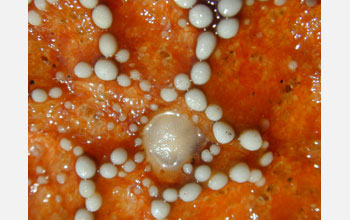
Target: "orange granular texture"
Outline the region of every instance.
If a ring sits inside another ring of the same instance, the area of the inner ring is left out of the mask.
[[[29,156],[28,176],[34,183],[40,175],[35,170],[37,166],[45,167],[49,182],[36,188],[29,186],[29,219],[72,219],[77,209],[84,207],[84,200],[78,193],[79,178],[74,171],[76,156],[59,148],[60,137],[71,137],[74,146],[79,145],[99,164],[108,160],[110,152],[117,146],[124,146],[131,155],[137,151],[133,145],[135,137],[126,133],[128,124],[140,118],[142,114],[151,118],[153,113],[143,107],[152,103],[158,104],[160,109],[181,107],[187,114],[193,115],[185,106],[182,95],[176,104],[165,103],[159,96],[159,89],[169,84],[179,72],[189,73],[192,64],[196,61],[194,53],[196,38],[200,32],[188,24],[184,29],[177,24],[178,20],[188,16],[188,11],[180,8],[171,1],[134,0],[130,1],[101,1],[110,7],[113,13],[113,24],[110,31],[117,37],[119,48],[127,48],[132,56],[127,64],[118,64],[119,72],[128,73],[134,69],[140,70],[142,78],[151,80],[155,88],[150,93],[154,98],[150,101],[143,99],[145,92],[141,91],[135,81],[127,88],[122,88],[115,82],[104,82],[93,76],[88,79],[78,79],[73,72],[74,67],[80,60],[93,64],[101,56],[98,50],[98,38],[103,32],[94,25],[91,19],[91,11],[80,7],[76,1],[61,0],[58,7],[49,5],[46,12],[38,11],[45,20],[39,27],[29,26],[29,83],[29,93],[35,88],[49,89],[57,85],[64,90],[63,96],[59,100],[50,99],[42,104],[34,103],[29,97],[29,125],[34,124],[40,132],[29,131],[29,149],[38,145],[40,157]],[[219,39],[217,47],[209,60],[212,70],[211,80],[201,88],[207,96],[209,103],[219,104],[224,109],[224,119],[232,124],[238,135],[244,128],[259,127],[260,119],[267,118],[271,125],[262,137],[270,143],[269,149],[275,154],[271,165],[262,169],[267,182],[261,189],[250,183],[239,184],[231,181],[221,190],[215,192],[204,187],[202,193],[194,202],[186,203],[180,200],[171,204],[171,212],[167,219],[247,219],[257,217],[261,219],[320,219],[320,170],[315,164],[320,166],[320,68],[320,3],[311,9],[299,1],[288,1],[282,6],[274,6],[272,2],[256,2],[251,6],[244,5],[239,17],[240,27],[237,36],[229,40]],[[153,219],[150,210],[151,199],[145,187],[140,195],[131,194],[136,186],[136,181],[148,176],[157,186],[162,186],[151,174],[143,172],[147,163],[141,163],[135,171],[123,178],[104,179],[97,175],[93,179],[103,198],[102,208],[94,214],[96,219]],[[211,164],[213,170],[227,171],[237,159],[247,161],[251,167],[258,167],[256,160],[262,153],[251,154],[237,147],[237,140],[221,147],[222,151]],[[118,103],[125,97],[135,101],[145,100],[137,109],[128,103],[123,103],[123,112],[134,110],[135,114],[128,113],[128,121],[117,123],[112,131],[107,131],[107,123],[117,119],[110,107],[114,103]],[[200,118],[199,124],[204,134],[213,140],[209,121],[202,114],[198,114]],[[55,176],[60,173],[65,173],[67,178],[64,184],[58,184]],[[62,83],[54,78],[58,71],[65,73],[66,80]],[[298,63],[297,70],[291,71],[287,66],[292,59]],[[64,109],[63,104],[66,100],[74,104],[75,109]],[[63,134],[58,132],[58,126],[70,128]],[[169,40],[161,36],[163,30],[168,30]],[[105,103],[108,107],[96,102],[97,98]],[[59,204],[55,199],[58,194],[62,200]],[[36,10],[31,3],[28,8]],[[91,123],[95,117],[100,118]]]

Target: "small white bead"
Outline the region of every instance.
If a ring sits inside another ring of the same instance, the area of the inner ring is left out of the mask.
[[[111,27],[113,19],[113,16],[111,10],[105,5],[98,5],[97,7],[93,9],[92,16],[92,18],[94,22],[96,25],[97,26],[102,29],[107,29]]]
[[[224,122],[220,121],[219,122],[215,122],[213,125],[213,130],[212,128],[215,137],[218,142],[222,144],[226,144],[230,142],[234,139],[235,135],[235,133],[232,127],[228,124]]]
[[[122,110],[120,104],[116,103],[115,102],[112,106],[113,111],[117,112],[121,112]]]
[[[232,18],[230,19],[222,19],[218,24],[217,28],[217,32],[220,37],[224,39],[229,39],[233,37],[237,34],[239,27],[239,22],[236,18]]]
[[[248,181],[248,180],[250,177],[250,171],[249,167],[246,163],[242,162],[241,162],[237,164],[230,169],[229,172],[230,179],[236,182],[241,183]]]
[[[269,142],[267,141],[263,141],[262,145],[262,149],[267,149],[269,146]]]
[[[83,179],[87,179],[90,178],[94,176],[96,172],[96,166],[94,161],[90,158],[86,156],[80,156],[77,160],[75,166],[76,173],[79,174],[77,175]]]
[[[148,118],[146,116],[142,116],[140,119],[140,121],[142,124],[146,124],[148,122]]]
[[[37,183],[40,184],[47,184],[48,182],[48,177],[46,176],[47,177],[41,176],[40,175],[37,179]]]
[[[137,132],[138,128],[136,124],[130,124],[129,127],[129,131],[133,133]]]
[[[168,188],[164,190],[162,195],[165,201],[169,202],[173,202],[177,200],[177,190],[173,188]]]
[[[46,0],[34,0],[34,4],[37,9],[41,11],[46,11],[47,5]]]
[[[193,168],[192,164],[184,164],[183,166],[183,170],[185,174],[189,174],[188,175],[192,173],[193,169]]]
[[[129,173],[135,170],[136,166],[136,165],[132,160],[128,160],[122,167],[123,168],[125,172]]]
[[[133,80],[140,80],[141,78],[141,73],[137,70],[131,70],[130,73],[130,78]]]
[[[209,152],[210,151],[206,149],[202,151],[201,154],[201,159],[205,162],[210,163],[213,159],[213,155]]]
[[[59,71],[60,72],[57,72],[55,76],[57,80],[64,80],[65,78],[64,73]]]
[[[139,87],[140,87],[142,91],[149,92],[151,88],[151,83],[147,80],[143,80],[139,83]]]
[[[200,90],[196,88],[194,88],[185,93],[185,101],[188,107],[193,110],[198,111],[203,111],[205,110],[207,106],[207,102],[205,94]]]
[[[224,187],[227,183],[228,181],[228,177],[223,173],[216,173],[216,174],[212,176],[208,183],[208,187],[213,190],[219,190]]]
[[[151,186],[149,189],[149,195],[152,197],[157,197],[158,195],[158,188],[155,186]]]
[[[140,138],[136,138],[135,141],[135,147],[138,146],[142,145],[142,139]]]
[[[261,148],[262,144],[262,139],[260,134],[259,131],[258,131],[254,129],[247,129],[249,130],[244,130],[240,135],[238,139],[240,144],[244,148],[247,150],[251,151],[255,151]]]
[[[41,89],[35,89],[31,92],[31,96],[34,102],[41,103],[45,102],[47,100],[48,96],[45,90]]]
[[[211,69],[208,63],[204,61],[200,61],[196,63],[195,63],[192,68],[191,71],[191,78],[192,82],[196,85],[203,85],[209,81],[211,74]]]
[[[190,80],[188,76],[189,75],[183,74],[185,73],[181,73],[177,75],[174,80],[174,84],[175,88],[181,91],[185,91],[185,90],[189,89],[189,88],[191,84]]]
[[[178,6],[182,8],[187,9],[191,8],[196,2],[196,0],[174,0],[174,1]]]
[[[208,180],[211,174],[211,170],[209,166],[205,165],[200,165],[202,166],[197,167],[194,174],[195,179],[199,182],[204,182]]]
[[[223,111],[221,107],[217,105],[213,104],[211,104],[206,108],[205,113],[208,119],[212,121],[217,121],[221,119],[223,115]]]
[[[34,25],[32,26],[37,26],[41,24],[42,20],[40,15],[35,11],[34,10],[30,10],[28,13],[28,20],[29,24]]]
[[[117,49],[118,45],[117,41],[113,34],[109,33],[104,33],[99,39],[99,49],[102,55],[106,57],[110,57],[114,55]]]
[[[125,149],[121,148],[116,148],[111,154],[110,158],[112,163],[116,165],[120,165],[122,164],[126,161],[127,157],[127,151]]]
[[[120,74],[119,76],[118,74],[117,80],[118,84],[123,87],[127,87],[131,85],[131,81],[128,75],[124,74]]]
[[[96,186],[95,188],[95,183],[91,180],[83,180],[81,181],[80,182],[79,187],[79,191],[80,195],[84,198],[88,198],[92,196],[95,192]]]
[[[272,152],[267,152],[260,158],[259,163],[262,167],[266,167],[267,166],[271,163],[273,159],[273,155]]]
[[[158,109],[158,105],[156,104],[152,104],[151,103],[150,108],[152,111],[157,111]]]
[[[72,148],[72,144],[70,140],[66,138],[62,138],[60,141],[60,147],[65,150],[68,151],[70,151]]]
[[[122,49],[120,50],[116,53],[115,58],[119,63],[124,63],[128,61],[130,57],[130,52],[126,49]]]
[[[213,144],[209,147],[211,148],[209,149],[211,154],[214,156],[220,155],[219,154],[221,150],[219,146],[215,144]]]
[[[150,187],[151,181],[149,178],[144,178],[142,181],[142,185],[145,187]]]
[[[92,9],[96,7],[98,3],[98,0],[79,0],[82,6],[88,9]]]
[[[317,5],[317,0],[306,0],[306,5],[309,7],[313,7]]]
[[[225,17],[230,17],[234,16],[241,10],[242,6],[243,5],[242,0],[220,0],[218,4],[218,10],[221,15]]]
[[[107,130],[110,131],[114,129],[114,123],[112,122],[108,122],[107,125]]]
[[[190,202],[195,200],[199,195],[201,192],[202,188],[199,184],[193,183],[188,183],[181,188],[179,192],[179,198],[184,201],[186,202]]]
[[[207,60],[214,50],[216,46],[217,41],[215,36],[212,32],[206,31],[208,32],[202,32],[199,36],[197,40],[196,49],[196,55],[199,60]]]
[[[274,4],[277,6],[281,6],[285,4],[286,0],[274,0]]]
[[[76,156],[81,156],[84,152],[83,148],[79,146],[77,146],[73,148],[73,154]]]
[[[118,177],[119,177],[123,178],[127,176],[127,175],[128,174],[123,171],[119,171],[118,173]]]
[[[258,169],[252,169],[250,173],[250,176],[248,181],[252,183],[255,183],[260,180],[262,176],[262,172]]]
[[[39,174],[44,174],[46,171],[43,167],[39,166],[37,166],[36,169],[36,173]]]
[[[90,212],[83,208],[79,209],[75,214],[75,216],[74,220],[94,220],[93,214]]]
[[[177,96],[177,91],[176,93],[175,89],[171,88],[165,88],[161,89],[160,95],[163,100],[167,102],[172,102],[176,100]]]
[[[100,172],[101,176],[108,179],[113,178],[117,175],[117,172],[118,170],[113,164],[109,163],[106,163],[102,164],[100,168]]]
[[[105,59],[101,59],[97,61],[94,67],[95,72],[97,77],[105,81],[115,80],[117,76],[118,72],[118,69],[116,65],[110,60]]]
[[[265,184],[266,180],[265,177],[262,177],[260,180],[255,183],[255,184],[257,187],[261,187]]]
[[[134,156],[134,160],[136,163],[140,163],[143,162],[143,161],[145,157],[144,153],[142,152],[137,152]]]
[[[87,210],[91,212],[95,212],[96,211],[101,207],[102,203],[102,198],[100,194],[98,193],[94,193],[93,195],[85,200],[85,205]]]
[[[166,218],[169,214],[171,209],[169,204],[161,200],[153,200],[151,204],[151,213],[154,218],[158,219],[162,219]]]
[[[197,28],[204,28],[210,25],[213,19],[213,14],[210,8],[209,7],[202,4],[199,4],[190,9],[189,14],[189,20],[192,25]]]
[[[51,98],[56,99],[62,96],[62,89],[58,87],[53,87],[55,88],[51,88],[49,91],[49,94],[48,94]]]
[[[92,74],[93,69],[91,65],[85,62],[81,62],[79,63],[75,66],[74,71],[75,75],[79,78],[89,78]]]
[[[294,72],[298,66],[298,63],[296,61],[292,60],[288,63],[288,68],[292,71]]]
[[[60,173],[56,175],[56,179],[59,184],[64,184],[66,179],[66,174],[62,173]]]
[[[150,172],[151,170],[151,166],[149,165],[147,165],[144,170],[146,172]]]

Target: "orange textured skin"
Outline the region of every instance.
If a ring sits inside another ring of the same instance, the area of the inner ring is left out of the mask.
[[[152,101],[143,98],[145,94],[134,80],[129,88],[121,88],[116,81],[104,82],[94,75],[88,79],[78,79],[73,72],[74,66],[82,60],[93,64],[101,55],[98,49],[98,38],[104,32],[93,24],[90,10],[81,7],[78,1],[61,0],[58,7],[49,4],[46,12],[37,11],[45,20],[39,27],[29,26],[29,83],[29,93],[36,88],[43,88],[48,91],[52,86],[59,86],[64,92],[59,99],[48,99],[44,104],[36,103],[29,97],[29,125],[36,124],[37,132],[29,130],[28,147],[39,146],[39,157],[29,156],[28,177],[34,184],[39,176],[35,170],[38,165],[44,167],[50,182],[39,186],[29,186],[29,219],[73,219],[76,210],[84,206],[84,200],[78,192],[79,178],[75,173],[74,166],[76,158],[71,151],[67,152],[59,147],[60,138],[69,137],[75,145],[81,145],[87,154],[93,158],[98,166],[107,161],[112,150],[119,145],[126,148],[131,155],[139,150],[132,145],[136,136],[126,132],[129,124],[138,121],[143,114],[150,118],[155,114],[146,107],[153,103],[159,104],[159,109],[179,108],[190,116],[196,114],[200,117],[198,125],[210,141],[215,141],[211,129],[211,122],[201,113],[194,113],[187,108],[181,92],[177,101],[170,104],[163,101],[159,96],[160,89],[172,82],[177,73],[189,73],[191,66],[196,60],[194,52],[198,30],[189,25],[183,28],[178,25],[178,19],[188,17],[188,11],[180,8],[172,1],[135,0],[126,2],[119,0],[101,1],[111,8],[114,18],[110,31],[116,36],[119,48],[128,48],[131,55],[127,63],[118,65],[119,73],[128,73],[134,69],[140,70],[143,79],[149,79],[154,87],[151,91]],[[217,47],[208,61],[213,69],[210,82],[201,87],[210,103],[218,104],[223,108],[225,120],[233,126],[237,135],[244,129],[254,127],[260,129],[264,140],[268,140],[274,156],[272,164],[262,170],[267,182],[261,189],[250,183],[239,184],[231,181],[221,190],[213,191],[204,186],[200,196],[195,201],[187,203],[179,200],[171,204],[171,212],[167,219],[262,219],[266,220],[295,219],[320,219],[321,176],[320,141],[320,71],[319,67],[321,54],[320,25],[321,3],[309,9],[302,1],[292,0],[281,6],[275,6],[272,1],[266,2],[257,1],[251,6],[244,5],[239,15],[240,27],[238,34],[231,40],[219,39]],[[151,172],[143,172],[147,162],[143,162],[130,174],[123,178],[104,179],[98,173],[93,179],[103,198],[102,208],[94,214],[95,219],[153,219],[150,210],[151,199],[146,188],[138,195],[132,192],[143,177],[149,177],[161,190],[167,186],[153,176]],[[236,161],[245,160],[252,167],[259,167],[256,161],[264,151],[248,152],[241,148],[236,140],[221,147],[221,152],[210,165],[214,171],[227,171]],[[116,123],[112,131],[107,130],[107,123],[118,119],[120,113],[114,113],[111,107],[113,103],[120,103],[127,116],[127,121]],[[264,117],[271,122],[267,131],[261,131],[260,121]],[[65,173],[68,177],[64,184],[58,184],[55,177],[59,173]],[[288,63],[294,59],[298,64],[296,71],[288,70]],[[62,71],[67,78],[62,81],[55,79],[56,71]],[[74,104],[74,109],[65,109],[63,104],[66,100]],[[162,38],[162,30],[170,30],[168,39]],[[64,134],[58,132],[58,126],[69,127]],[[59,204],[55,199],[56,194],[63,198]],[[133,105],[124,98],[131,100],[139,105]],[[28,8],[36,10],[32,2]]]

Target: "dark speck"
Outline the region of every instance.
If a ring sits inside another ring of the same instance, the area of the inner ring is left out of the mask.
[[[34,80],[30,80],[30,84],[33,85],[35,84]]]

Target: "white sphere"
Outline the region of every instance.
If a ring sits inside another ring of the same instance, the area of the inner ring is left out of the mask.
[[[193,165],[191,164],[184,164],[183,166],[183,170],[185,174],[189,174],[188,175],[192,173],[193,169]]]
[[[220,37],[224,39],[229,39],[233,37],[237,34],[239,27],[239,23],[238,19],[234,18],[230,18],[232,19],[222,19],[218,24],[217,28],[217,32]]]
[[[241,9],[243,4],[242,0],[220,0],[218,4],[218,10],[221,15],[225,17],[231,17],[236,15]]]
[[[91,212],[95,212],[96,211],[101,207],[102,203],[102,198],[100,194],[98,193],[94,193],[93,195],[85,200],[85,205],[87,210]]]
[[[109,33],[105,33],[100,37],[99,42],[99,49],[102,55],[106,57],[110,57],[114,55],[117,49],[118,45],[117,41],[113,34]]]
[[[101,59],[97,61],[94,68],[95,70],[96,76],[102,80],[106,81],[115,80],[117,76],[118,72],[118,69],[116,65],[110,60],[105,59]]]
[[[49,94],[48,95],[52,98],[56,99],[62,96],[62,92],[63,93],[61,88],[57,87],[53,87],[55,88],[51,88],[49,91]]]
[[[82,208],[78,210],[75,214],[74,220],[93,220],[94,218],[92,213],[83,208]]]
[[[228,177],[223,173],[216,173],[216,174],[212,176],[208,183],[208,187],[213,190],[218,190],[222,188],[226,185],[228,181]]]
[[[214,50],[216,46],[217,41],[215,36],[212,32],[206,31],[208,32],[202,32],[199,36],[197,40],[196,49],[196,57],[200,60],[207,60]]]
[[[213,20],[213,14],[210,8],[209,7],[202,4],[199,4],[190,9],[189,14],[189,20],[192,25],[197,28],[204,28],[210,25]]]
[[[244,130],[240,135],[238,139],[241,146],[247,150],[251,151],[255,151],[261,148],[262,146],[263,141],[259,132],[260,131],[258,131],[254,129],[247,129],[249,130]]]
[[[194,174],[195,179],[199,182],[204,182],[208,180],[211,174],[211,170],[209,166],[205,165],[200,165],[202,166],[197,167]]]
[[[151,212],[153,217],[157,219],[163,219],[167,217],[170,212],[170,208],[171,209],[169,204],[161,200],[153,200],[151,204]]]
[[[221,119],[223,115],[223,111],[221,107],[217,105],[213,104],[211,104],[206,108],[205,113],[208,119],[212,121],[217,121]]]
[[[48,96],[45,90],[41,89],[35,89],[31,92],[31,96],[34,102],[41,103],[45,102],[47,100]]]
[[[94,176],[96,172],[96,167],[95,163],[92,159],[87,156],[80,156],[77,160],[75,166],[76,173],[79,174],[77,175],[83,179],[87,179],[90,178]]]
[[[79,191],[80,195],[84,198],[88,198],[92,196],[95,192],[96,186],[95,188],[95,183],[91,180],[81,180],[79,186]]]
[[[34,10],[30,10],[28,13],[28,20],[29,24],[34,25],[32,26],[37,26],[41,24],[42,20],[40,15],[35,11]]]
[[[93,69],[91,65],[85,62],[80,62],[75,66],[74,71],[75,75],[79,78],[89,78],[92,74]]]
[[[213,132],[215,137],[218,142],[222,144],[226,144],[230,142],[234,139],[235,135],[235,133],[232,127],[228,124],[224,122],[220,121],[219,122],[215,122],[213,125]]]
[[[272,162],[273,158],[273,153],[271,152],[267,152],[260,158],[259,163],[262,167],[266,167],[267,166]]]
[[[213,160],[213,156],[210,152],[210,151],[206,149],[201,152],[201,157],[202,161],[209,163]]]
[[[230,179],[236,182],[241,183],[248,181],[250,177],[250,171],[249,167],[246,163],[242,162],[241,162],[237,164],[230,169],[229,172]]]
[[[123,168],[125,172],[129,173],[135,170],[136,166],[135,162],[131,160],[126,161],[125,164],[121,167]]]
[[[258,169],[252,169],[250,173],[250,176],[248,181],[252,183],[255,183],[259,181],[262,177],[262,172]]]
[[[193,110],[198,111],[203,111],[205,110],[207,106],[207,102],[205,94],[200,90],[196,88],[194,88],[185,93],[185,101],[188,107]]]
[[[211,74],[211,69],[208,63],[204,61],[200,61],[196,63],[195,63],[192,68],[191,71],[191,79],[194,84],[199,85],[203,85],[209,81]]]
[[[130,57],[130,52],[126,49],[122,49],[120,50],[116,53],[115,58],[119,63],[124,63],[128,61]]]
[[[186,202],[190,202],[195,200],[199,195],[201,192],[202,188],[199,184],[193,183],[189,183],[185,185],[180,189],[179,194],[180,199]]]
[[[100,168],[100,172],[101,176],[108,179],[113,178],[117,175],[117,170],[118,172],[117,166],[116,168],[113,164],[109,163],[106,163],[102,164]]]
[[[92,9],[96,7],[98,3],[98,0],[79,0],[82,6],[88,9]]]
[[[187,9],[191,8],[196,2],[196,0],[174,0],[174,1],[178,6],[182,8]]]
[[[119,76],[118,74],[117,80],[118,84],[123,87],[127,87],[131,85],[131,81],[128,75],[124,74],[120,74]]]
[[[183,74],[185,73],[181,73],[177,75],[174,80],[174,84],[175,88],[181,91],[185,91],[185,90],[189,89],[189,88],[191,84],[190,80],[188,76],[189,75]]]
[[[219,146],[215,144],[212,144],[210,147],[210,153],[214,156],[220,155],[219,154],[221,150]]]
[[[177,190],[173,188],[168,188],[164,190],[162,195],[163,195],[164,200],[168,202],[173,202],[177,200]]]
[[[116,165],[120,165],[124,163],[126,161],[127,157],[127,151],[125,149],[121,148],[116,148],[116,149],[112,151],[110,158],[112,163]]]
[[[161,89],[160,95],[162,99],[166,102],[172,102],[176,100],[177,96],[177,91],[176,93],[175,89],[171,88],[165,88]]]
[[[92,18],[94,22],[96,25],[97,26],[102,29],[107,29],[111,27],[113,19],[113,16],[111,10],[105,5],[98,5],[97,7],[93,9],[92,16]]]

